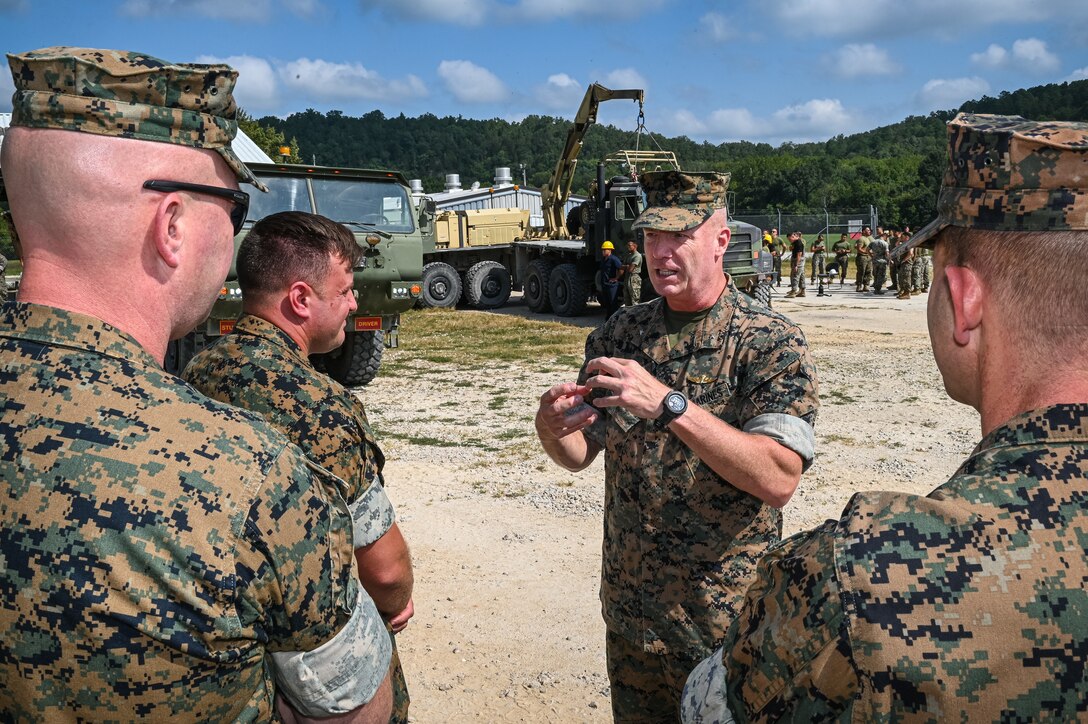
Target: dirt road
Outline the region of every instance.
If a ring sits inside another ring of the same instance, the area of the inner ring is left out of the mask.
[[[420,722],[590,722],[611,720],[598,589],[604,470],[600,459],[583,472],[571,474],[550,463],[535,442],[532,422],[539,393],[555,382],[573,379],[578,369],[506,364],[479,371],[419,367],[381,376],[362,393],[388,456],[387,485],[414,555],[416,570],[415,618],[398,640],[413,699],[413,720]],[[785,511],[787,535],[837,515],[853,491],[881,489],[927,492],[949,477],[979,437],[975,411],[947,399],[927,343],[924,296],[904,301],[834,289],[831,296],[788,300],[776,297],[773,304],[804,328],[819,371],[822,406],[816,426],[817,457]],[[576,322],[590,326],[600,318],[583,318]],[[502,313],[525,313],[515,304]]]

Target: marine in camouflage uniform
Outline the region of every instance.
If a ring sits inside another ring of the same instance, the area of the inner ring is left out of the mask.
[[[109,261],[128,282],[101,293],[80,265],[41,267],[37,253],[60,254],[72,239],[62,214],[39,200],[63,178],[107,182],[129,166],[169,163],[179,177],[227,178],[225,162],[240,182],[253,179],[228,146],[237,129],[232,91],[237,74],[227,66],[170,64],[146,55],[121,51],[54,48],[8,57],[15,78],[14,113],[1,153],[14,217],[28,220],[35,234],[24,236],[23,300],[0,308],[0,575],[0,625],[6,633],[0,643],[0,720],[270,721],[280,692],[308,717],[344,713],[369,701],[384,684],[391,651],[377,611],[354,574],[353,531],[344,482],[311,462],[258,416],[211,401],[162,369],[160,359],[174,324],[185,325],[193,314],[188,305],[211,302],[222,280],[197,265],[230,263],[232,216],[246,195],[232,188],[220,189],[231,205],[177,194],[159,205],[192,221],[172,228],[170,250],[134,192],[101,211],[93,188],[76,184],[65,192],[72,219],[111,223],[111,228],[146,232],[101,241],[102,249],[129,252]],[[53,285],[58,269],[83,286],[75,292]],[[73,306],[65,310],[37,303],[43,295]],[[81,132],[44,137],[34,128]],[[58,146],[66,152],[43,164],[42,157]],[[100,249],[70,248],[76,258]],[[121,330],[128,323],[139,329],[139,337]],[[93,305],[102,318],[79,311]]]
[[[329,314],[316,313],[299,323],[301,328],[295,331],[302,343],[276,324],[279,318],[268,314],[269,306],[279,310],[292,301],[288,292],[267,293],[267,287],[292,287],[294,270],[313,268],[308,262],[314,256],[329,258],[322,245],[346,249],[351,258],[331,257],[326,279],[310,279],[317,293],[330,297],[326,290],[338,290],[337,259],[341,276],[349,279],[358,255],[356,243],[348,230],[322,217],[302,212],[283,212],[262,219],[251,230],[239,249],[237,265],[239,281],[245,300],[245,312],[231,332],[194,357],[183,373],[184,378],[208,397],[258,413],[301,448],[310,459],[349,484],[347,500],[355,522],[355,542],[363,584],[381,609],[387,601],[368,576],[368,567],[384,563],[382,580],[402,579],[407,587],[386,617],[393,618],[405,608],[404,599],[410,600],[411,576],[410,560],[384,485],[382,471],[385,460],[360,399],[311,365],[307,353],[324,351],[343,342],[343,324],[338,312],[349,313],[357,306],[350,298]],[[409,699],[405,679],[393,639],[393,722],[407,722]],[[384,538],[384,544],[392,548],[394,565],[389,565],[389,555],[376,553],[380,558],[367,560],[367,549]],[[280,262],[270,271],[265,261],[271,250]],[[263,274],[265,288],[254,288],[253,276]],[[290,243],[307,235],[307,245]]]
[[[636,242],[632,241],[628,243],[629,253],[626,260],[623,281],[624,306],[632,306],[641,302],[643,256],[639,251]]]
[[[668,307],[685,298],[651,275],[662,298],[621,311],[589,335],[578,386],[557,385],[542,397],[537,423],[542,442],[555,461],[576,469],[587,460],[572,461],[548,448],[556,427],[549,427],[549,416],[565,417],[573,427],[590,422],[571,435],[605,456],[605,511],[601,598],[606,627],[613,712],[616,721],[675,721],[685,672],[716,645],[734,617],[757,560],[780,537],[781,511],[732,483],[692,450],[690,431],[677,425],[704,425],[694,414],[711,415],[704,428],[723,423],[735,435],[761,440],[793,460],[799,475],[813,458],[812,425],[817,414],[816,377],[802,332],[784,317],[748,300],[721,274],[722,293],[699,312],[686,315]],[[646,225],[647,258],[657,260],[664,250],[648,251],[673,224],[685,224],[703,245],[701,225],[724,203],[724,183],[717,174],[664,173],[643,176],[650,206],[635,223]],[[595,389],[589,399],[611,388],[622,401],[627,394],[649,394],[659,400],[670,390],[683,391],[692,407],[673,420],[666,417],[662,406],[651,412],[636,405],[599,407],[588,418],[571,391]],[[614,364],[620,369],[612,379],[641,378],[642,393],[601,380],[603,368]],[[721,270],[720,257],[702,268]],[[684,212],[695,219],[670,217],[670,212]]]
[[[1084,323],[1068,327],[1069,316],[1084,318],[1085,299],[1073,293],[1086,266],[1082,247],[1088,243],[1088,123],[1030,122],[1018,117],[961,114],[949,124],[950,161],[938,203],[938,218],[898,252],[923,243],[936,244],[938,265],[929,319],[935,357],[951,395],[979,409],[984,437],[949,481],[925,497],[889,492],[863,493],[852,498],[841,518],[782,542],[763,559],[741,612],[718,653],[695,668],[685,692],[683,717],[686,722],[751,721],[1080,721],[1088,717],[1088,425],[1088,377],[1078,359],[1057,369],[1053,357],[1082,348]],[[1030,259],[1032,244],[1049,243],[1076,274],[1050,282],[1059,310],[1057,327],[1039,330],[1049,322],[1015,308],[1017,291],[998,277],[1007,262]],[[1063,328],[1081,336],[1055,340],[1043,355],[1025,343]]]
[[[882,237],[874,237],[870,243],[869,248],[871,254],[873,274],[873,294],[883,294],[885,285],[887,281],[888,263],[888,244]]]
[[[6,301],[8,294],[6,279],[5,277],[8,260],[1,252],[0,254],[0,302]],[[0,219],[0,223],[3,223],[3,219]]]
[[[246,315],[239,319],[233,332],[193,358],[182,376],[197,389],[213,399],[259,413],[300,447],[310,459],[350,484],[347,499],[355,524],[355,548],[366,547],[389,531],[395,519],[394,509],[385,492],[381,472],[385,461],[360,400],[326,375],[316,371],[294,341],[280,329],[258,317]],[[410,700],[395,641],[390,630],[394,708],[391,722],[406,722]]]
[[[872,280],[872,254],[869,249],[873,240],[869,227],[865,227],[862,234],[855,243],[856,291],[860,292],[867,291]]]
[[[931,279],[931,260],[928,250],[921,248],[915,248],[911,269],[911,293],[915,294],[928,292]]]

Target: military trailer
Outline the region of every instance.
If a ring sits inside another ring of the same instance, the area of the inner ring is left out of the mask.
[[[357,310],[347,321],[346,341],[339,349],[310,357],[314,365],[345,386],[364,386],[377,375],[384,348],[398,346],[400,314],[415,305],[421,291],[424,245],[433,245],[433,203],[426,199],[418,206],[414,204],[406,179],[397,172],[342,168],[251,163],[246,165],[269,189],[269,193],[253,192],[245,228],[235,239],[235,258],[240,244],[256,221],[278,211],[302,211],[321,214],[350,228],[364,253],[354,269]],[[242,311],[242,295],[238,285],[234,264],[208,318],[187,336],[170,344],[165,367],[172,372],[180,372],[195,353],[231,330]]]

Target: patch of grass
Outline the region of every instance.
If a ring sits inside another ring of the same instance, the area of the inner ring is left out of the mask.
[[[539,363],[543,360],[555,359],[557,364],[580,365],[588,330],[582,327],[547,321],[468,310],[425,309],[408,311],[401,316],[401,347],[385,351],[389,359],[399,362],[452,365],[456,367],[487,365],[492,369],[498,364]],[[470,381],[462,386],[474,385]]]
[[[492,410],[496,410],[502,408],[506,404],[508,397],[505,395],[496,395],[489,400],[488,404],[488,408]]]
[[[821,401],[830,404],[851,404],[858,401],[841,389],[831,389],[826,392],[821,394]]]
[[[831,434],[821,437],[822,441],[826,443],[841,443],[848,446],[854,446],[858,444],[854,438],[848,436],[836,434]]]
[[[446,401],[438,404],[437,407],[456,407],[462,404],[460,401]],[[459,383],[454,386],[460,386]]]
[[[512,428],[498,433],[495,435],[495,439],[500,440],[510,440],[532,436],[530,432],[526,430],[518,428]]]
[[[417,436],[394,432],[395,431],[384,431],[382,436],[389,439],[393,439],[402,440],[410,443],[416,445],[432,447],[459,447],[461,443],[428,436]]]
[[[460,381],[453,383],[453,387],[460,388],[470,387],[474,387],[476,383],[469,381]],[[450,402],[449,404],[454,405],[458,405],[462,403],[458,402]]]
[[[910,396],[903,399],[901,403],[915,403],[919,401],[919,398],[916,396]]]
[[[556,483],[556,487],[568,488],[574,486],[574,482],[569,480],[564,480]]]

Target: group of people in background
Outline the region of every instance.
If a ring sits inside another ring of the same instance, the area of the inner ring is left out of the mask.
[[[764,249],[772,254],[772,285],[779,288],[782,283],[781,261],[784,254],[789,253],[791,262],[790,288],[785,297],[805,297],[807,257],[811,256],[811,263],[807,269],[811,285],[822,279],[829,286],[837,277],[840,288],[845,284],[852,256],[855,270],[855,291],[882,295],[894,289],[897,299],[908,299],[913,295],[928,293],[932,272],[930,252],[925,249],[914,248],[898,254],[894,252],[911,239],[910,227],[897,231],[878,226],[875,235],[870,226],[864,226],[860,234],[841,233],[837,241],[828,250],[826,236],[820,233],[807,251],[802,233],[794,230],[784,242],[776,227],[762,233]]]

